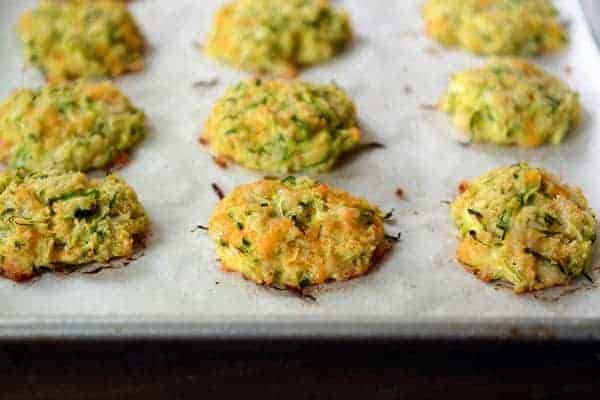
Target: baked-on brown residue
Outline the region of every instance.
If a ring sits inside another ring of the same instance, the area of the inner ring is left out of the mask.
[[[213,190],[220,200],[222,200],[225,196],[224,192],[223,191],[216,183],[212,183],[211,186]]]
[[[227,159],[226,159],[223,157],[213,156],[213,161],[221,168],[225,169],[229,166],[228,165]]]

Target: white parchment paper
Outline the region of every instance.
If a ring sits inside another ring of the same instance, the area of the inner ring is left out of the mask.
[[[419,11],[420,0],[350,0],[334,2],[350,11],[358,39],[351,49],[331,63],[305,70],[300,78],[317,82],[337,81],[355,98],[367,141],[385,142],[387,149],[366,152],[319,178],[379,204],[383,209],[395,208],[395,223],[388,226],[390,233],[402,232],[402,240],[385,262],[365,277],[343,283],[326,285],[312,292],[318,301],[310,302],[288,293],[263,288],[219,269],[211,241],[204,232],[190,232],[196,224],[206,223],[217,200],[209,184],[216,182],[227,192],[237,185],[258,179],[263,175],[234,166],[224,170],[215,166],[208,151],[197,144],[197,139],[212,104],[227,87],[249,76],[208,59],[195,48],[206,39],[214,13],[224,0],[136,0],[130,5],[150,45],[145,71],[118,79],[117,83],[133,101],[147,112],[152,132],[120,173],[135,187],[152,220],[153,232],[143,257],[123,269],[107,270],[93,276],[75,273],[65,277],[49,274],[24,285],[0,279],[0,335],[33,336],[47,332],[43,328],[53,324],[55,335],[93,335],[100,323],[116,336],[153,332],[164,335],[201,333],[204,326],[212,326],[211,335],[239,335],[264,333],[267,322],[271,334],[284,333],[282,326],[295,326],[286,334],[328,335],[336,323],[346,323],[343,334],[379,335],[379,322],[395,328],[387,333],[435,335],[452,334],[456,322],[469,328],[461,333],[484,334],[494,322],[505,328],[508,335],[517,323],[536,323],[549,328],[571,327],[570,334],[581,326],[600,338],[600,290],[580,290],[553,301],[523,296],[481,282],[458,266],[453,254],[457,243],[445,201],[455,197],[458,181],[477,176],[492,168],[524,160],[549,169],[584,189],[594,210],[600,213],[600,125],[597,114],[600,102],[600,57],[576,0],[557,1],[563,19],[568,22],[572,42],[566,52],[536,60],[579,92],[586,111],[584,123],[563,145],[532,150],[477,145],[466,147],[456,143],[450,122],[444,114],[422,106],[436,104],[453,71],[482,64],[486,60],[457,50],[443,49],[424,36]],[[0,96],[6,97],[13,88],[42,85],[42,79],[35,69],[26,69],[14,28],[19,14],[36,4],[33,0],[0,0]],[[196,81],[219,79],[215,87],[192,87]],[[399,186],[406,195],[400,200],[394,193]],[[132,329],[144,322],[147,332]]]

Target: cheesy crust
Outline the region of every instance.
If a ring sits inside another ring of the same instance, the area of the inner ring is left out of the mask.
[[[557,178],[544,170],[522,163],[513,166],[496,169],[470,182],[463,193],[459,195],[451,205],[451,215],[459,231],[461,240],[457,252],[457,259],[484,281],[503,281],[511,284],[518,293],[537,290],[559,285],[567,285],[572,279],[582,275],[591,262],[596,233],[596,220],[581,190],[565,185]]]
[[[240,272],[245,277],[259,284],[296,289],[331,281],[345,280],[365,274],[371,267],[391,247],[384,234],[383,213],[363,199],[357,198],[306,177],[290,177],[280,180],[264,180],[238,187],[218,204],[209,222],[208,229],[217,247],[217,254],[225,270]]]
[[[351,151],[359,144],[361,135],[357,123],[354,103],[343,90],[333,84],[323,85],[315,85],[300,81],[288,81],[251,79],[227,90],[225,94],[215,105],[205,125],[202,141],[209,144],[214,153],[219,157],[232,160],[248,168],[269,172],[322,171],[329,170],[343,153]]]
[[[212,32],[204,48],[207,55],[240,69],[254,72],[287,77],[296,75],[298,68],[322,62],[331,58],[346,46],[352,38],[352,31],[348,17],[344,12],[334,9],[327,0],[236,0],[221,8],[215,17]]]
[[[526,60],[515,58],[496,58],[483,67],[454,74],[448,89],[440,103],[441,109],[450,115],[455,125],[463,131],[468,133],[471,141],[530,147],[536,147],[546,143],[558,144],[579,124],[582,112],[578,94],[567,87],[563,82]]]
[[[130,101],[110,82],[96,83],[78,82],[52,85],[37,89],[21,89],[13,92],[9,98],[0,104],[0,159],[11,168],[20,168],[30,170],[56,169],[66,171],[84,171],[107,166],[123,155],[144,138],[147,130],[144,113],[132,106]]]
[[[429,36],[443,44],[452,46],[457,45],[478,54],[495,55],[532,55],[555,52],[563,48],[568,41],[565,29],[559,20],[556,8],[547,0],[428,0],[423,9],[426,31]]]
[[[136,24],[123,2],[108,0],[83,0],[62,2],[45,0],[40,2],[37,8],[22,15],[18,24],[18,31],[24,46],[25,55],[30,63],[38,67],[50,82],[55,82],[92,77],[115,77],[128,72],[138,71],[144,68],[143,54],[144,41]]]
[[[144,239],[148,229],[148,218],[133,189],[115,174],[100,180],[88,179],[84,173],[63,173],[55,171],[35,173],[17,172],[0,172],[0,271],[5,277],[17,281],[26,280],[44,271],[68,270],[93,262],[106,262],[116,258],[131,256]]]

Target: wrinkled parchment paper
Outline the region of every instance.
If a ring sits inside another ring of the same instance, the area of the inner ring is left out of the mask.
[[[445,115],[428,107],[436,103],[453,71],[482,64],[484,59],[456,50],[443,49],[424,36],[419,11],[420,0],[350,0],[334,2],[350,11],[357,35],[353,47],[331,63],[305,70],[300,78],[318,82],[336,81],[355,98],[367,141],[383,142],[388,148],[362,153],[318,179],[366,197],[386,210],[395,209],[394,223],[388,225],[389,234],[402,233],[402,240],[383,264],[364,277],[345,283],[328,284],[310,292],[318,300],[310,301],[289,293],[261,287],[219,269],[212,244],[205,232],[192,230],[196,224],[206,223],[217,200],[210,186],[214,181],[227,192],[237,185],[258,179],[264,175],[233,166],[225,170],[215,166],[208,151],[196,143],[211,106],[227,86],[249,76],[208,59],[196,49],[207,37],[214,13],[223,0],[136,0],[130,5],[150,45],[145,71],[118,79],[117,83],[148,115],[152,132],[133,155],[131,164],[119,171],[137,191],[152,220],[153,232],[143,256],[125,268],[109,270],[96,274],[47,275],[23,285],[0,279],[0,336],[193,336],[368,335],[453,336],[555,335],[573,337],[600,335],[600,291],[584,280],[577,283],[581,289],[567,295],[564,290],[551,291],[541,296],[515,295],[511,291],[480,282],[458,265],[453,256],[457,242],[446,202],[454,198],[459,180],[473,178],[492,168],[524,160],[549,169],[584,189],[594,210],[600,213],[600,125],[597,114],[600,102],[600,57],[576,0],[557,1],[563,19],[568,23],[572,42],[566,52],[536,60],[580,92],[586,113],[583,125],[563,145],[532,150],[478,145],[462,146],[454,139],[454,129]],[[19,14],[36,3],[32,0],[2,0],[0,7],[0,97],[19,87],[41,85],[42,79],[34,68],[26,68],[14,28]],[[218,79],[213,87],[193,84]],[[394,193],[399,186],[406,193],[401,200]],[[600,270],[591,274],[600,282]],[[593,265],[600,268],[598,256]]]

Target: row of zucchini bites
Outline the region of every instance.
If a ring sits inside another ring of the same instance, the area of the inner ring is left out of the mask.
[[[125,5],[113,0],[73,0],[64,2],[42,1],[37,8],[22,16],[18,26],[28,60],[42,70],[50,84],[43,88],[18,90],[0,105],[0,157],[13,170],[0,175],[0,265],[5,276],[18,280],[27,279],[43,269],[64,269],[131,255],[148,230],[148,219],[133,190],[114,174],[102,180],[90,180],[82,172],[125,161],[130,150],[143,139],[147,129],[144,115],[112,84],[81,80],[105,76],[112,77],[143,68],[144,41]],[[340,157],[359,148],[361,136],[353,101],[335,84],[322,85],[276,78],[295,76],[301,68],[329,59],[349,45],[353,34],[348,16],[323,0],[238,0],[222,7],[215,17],[213,30],[204,48],[211,57],[264,76],[247,80],[227,90],[214,106],[200,140],[211,148],[217,158],[269,173],[321,172],[330,169]],[[237,188],[217,205],[208,227],[224,269],[237,271],[261,284],[298,289],[332,280],[343,280],[363,274],[392,247],[384,231],[385,213],[366,201],[305,177],[289,177],[282,179],[267,179]],[[493,171],[468,184],[450,207],[461,237],[457,258],[483,279],[510,282],[518,292],[565,284],[584,273],[591,260],[596,223],[583,195],[547,172],[523,163]],[[440,106],[471,141],[532,146],[560,143],[581,118],[578,96],[559,80],[522,58],[502,57],[491,60],[486,66],[454,75]],[[481,54],[528,55],[556,51],[566,44],[566,34],[552,5],[547,0],[429,0],[422,9],[429,35],[445,44],[461,46]]]

